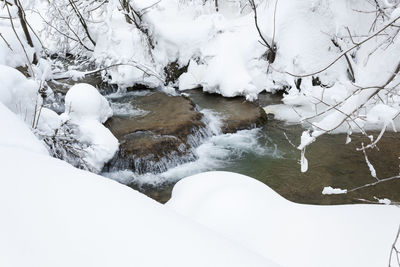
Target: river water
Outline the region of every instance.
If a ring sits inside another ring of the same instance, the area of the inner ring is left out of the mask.
[[[362,141],[367,141],[360,136],[354,135],[352,143],[345,145],[346,136],[341,134],[323,136],[309,147],[306,155],[309,161],[309,171],[301,174],[299,162],[300,153],[288,140],[297,145],[303,128],[298,125],[289,125],[271,118],[263,128],[245,130],[232,134],[222,134],[218,132],[219,120],[224,114],[224,98],[216,95],[205,94],[198,90],[186,92],[203,113],[208,121],[209,130],[213,132],[213,136],[203,141],[202,145],[195,149],[197,160],[174,167],[163,173],[155,174],[150,173],[138,175],[129,171],[121,171],[103,174],[106,176],[126,184],[163,203],[169,199],[173,185],[180,179],[187,176],[206,171],[218,170],[235,172],[250,176],[264,183],[289,200],[300,203],[317,204],[343,204],[364,202],[359,199],[365,199],[374,201],[374,197],[381,198],[387,198],[393,201],[400,201],[400,179],[390,181],[343,195],[322,195],[322,189],[327,186],[349,189],[376,181],[371,176],[362,153],[356,150]],[[378,177],[383,178],[399,174],[400,139],[398,133],[387,133],[380,143],[380,151],[370,151],[369,156],[370,160],[376,169]],[[263,106],[280,102],[280,98],[269,94],[261,94],[258,103]],[[121,110],[121,106],[114,104],[114,108]],[[146,112],[140,109],[132,112]]]

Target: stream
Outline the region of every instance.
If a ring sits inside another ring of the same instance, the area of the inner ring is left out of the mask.
[[[247,102],[241,98],[226,99],[218,95],[204,93],[200,90],[189,90],[184,93],[195,103],[197,108],[204,116],[208,133],[197,140],[200,144],[191,151],[196,156],[187,160],[177,160],[176,166],[170,164],[166,171],[138,173],[127,170],[110,171],[102,174],[108,177],[128,185],[144,193],[157,201],[164,203],[169,199],[173,186],[178,180],[187,176],[206,171],[230,171],[250,176],[264,183],[287,199],[298,203],[315,204],[338,204],[361,203],[363,199],[374,201],[374,197],[381,198],[387,198],[393,201],[400,201],[400,179],[390,181],[342,195],[322,195],[322,189],[327,186],[349,189],[376,181],[371,176],[362,153],[356,150],[364,138],[357,135],[352,136],[353,142],[345,145],[346,135],[340,134],[323,136],[309,148],[306,155],[309,161],[309,171],[301,174],[299,164],[300,152],[291,145],[283,133],[296,145],[299,141],[303,128],[298,125],[291,125],[269,118],[267,123],[261,127],[246,129],[231,133],[232,129],[223,134],[221,119],[233,113],[246,113],[246,107],[241,111],[241,106]],[[369,159],[375,167],[379,178],[384,178],[399,174],[399,159],[400,143],[397,133],[386,133],[379,145],[380,151],[369,152]],[[138,91],[130,94],[129,98],[137,99],[137,105],[126,104],[126,96],[119,101],[111,100],[111,105],[117,114],[129,113],[133,116],[141,117],[152,108],[141,105],[139,97],[152,93],[148,91]],[[280,103],[280,97],[269,94],[263,92],[256,104],[262,106]]]
[[[377,202],[374,197],[381,199],[387,198],[395,202],[400,202],[400,179],[396,179],[341,195],[322,195],[323,187],[330,186],[335,188],[350,189],[377,181],[371,175],[362,152],[356,150],[362,142],[368,142],[364,137],[353,133],[351,143],[346,145],[346,134],[323,135],[307,149],[306,156],[309,162],[309,170],[305,173],[301,173],[299,164],[300,152],[288,142],[288,138],[294,145],[298,145],[303,128],[299,125],[292,125],[276,120],[270,115],[266,121],[260,111],[260,107],[281,103],[281,96],[261,92],[256,103],[251,103],[240,97],[224,98],[219,95],[205,93],[198,89],[185,91],[182,96],[170,96],[156,89],[149,89],[143,86],[129,87],[126,93],[118,93],[116,87],[101,83],[98,77],[87,76],[82,82],[87,82],[97,87],[102,94],[106,96],[114,112],[114,117],[105,124],[121,142],[119,154],[104,169],[102,175],[127,185],[162,203],[169,201],[174,183],[185,177],[207,171],[231,171],[252,177],[262,182],[290,201],[308,204],[338,204],[365,203],[365,200]],[[369,151],[367,156],[375,168],[379,179],[398,175],[400,170],[400,142],[399,133],[387,132],[378,144],[379,150]],[[55,85],[62,96],[71,85],[71,81],[63,81]],[[370,132],[376,137],[378,133]],[[60,112],[64,109],[61,105]]]

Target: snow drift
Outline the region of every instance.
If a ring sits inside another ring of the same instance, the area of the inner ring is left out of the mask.
[[[400,222],[400,208],[393,206],[371,205],[355,205],[321,206],[297,204],[284,199],[267,186],[256,180],[239,174],[224,172],[207,172],[183,179],[177,183],[173,190],[172,198],[166,205],[172,209],[224,235],[228,238],[244,245],[248,248],[284,266],[382,266],[388,263],[390,250]]]

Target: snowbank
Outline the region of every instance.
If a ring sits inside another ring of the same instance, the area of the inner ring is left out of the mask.
[[[61,125],[61,120],[55,112],[42,106],[43,100],[39,92],[40,84],[36,81],[31,79],[27,79],[22,73],[15,69],[4,65],[0,65],[0,102],[17,115],[28,125],[32,128],[36,129],[46,134],[50,135],[54,134],[54,131]]]
[[[142,83],[152,86],[163,86],[161,80],[165,77],[164,68],[168,63],[176,61],[180,67],[188,66],[187,72],[181,75],[175,85],[181,90],[188,90],[201,86],[204,91],[216,93],[229,97],[241,95],[250,100],[256,99],[259,93],[265,90],[271,92],[282,89],[289,91],[283,98],[284,105],[267,108],[280,119],[298,123],[305,118],[322,113],[311,121],[319,127],[328,131],[347,131],[350,124],[353,132],[359,131],[359,127],[367,129],[378,129],[383,127],[382,123],[364,121],[364,116],[376,103],[375,99],[369,99],[375,88],[358,94],[357,90],[363,86],[381,86],[393,72],[397,63],[396,55],[400,45],[396,38],[390,43],[384,34],[348,52],[345,57],[342,53],[386,25],[397,13],[383,20],[379,19],[375,24],[375,14],[369,11],[374,7],[371,3],[360,1],[301,0],[285,1],[257,1],[258,24],[263,35],[268,42],[276,44],[277,52],[275,61],[270,64],[267,60],[266,54],[268,49],[259,42],[261,38],[255,27],[254,16],[245,1],[219,1],[221,12],[216,12],[212,2],[190,1],[180,2],[169,0],[159,2],[147,0],[133,6],[139,10],[145,9],[144,24],[154,44],[154,49],[150,48],[145,36],[131,24],[127,24],[123,15],[115,10],[118,3],[108,9],[106,32],[100,35],[93,56],[99,64],[108,65],[115,63],[127,64],[110,69],[111,81],[126,87],[136,83]],[[397,105],[400,101],[396,94],[387,94],[382,92],[379,97],[398,114],[400,109]],[[358,117],[342,127],[337,127],[345,118],[364,102],[368,102],[363,110],[352,117]],[[340,106],[323,114],[329,107],[345,100],[350,103],[346,106]],[[325,70],[318,72],[338,58],[337,62]],[[392,126],[400,126],[399,118]],[[393,29],[384,32],[390,35]],[[345,99],[354,94],[349,101]],[[387,7],[388,15],[391,7]],[[314,137],[320,136],[315,132]],[[308,77],[297,78],[303,75]]]
[[[304,122],[308,128],[312,126],[308,122],[312,122],[314,131],[312,137],[317,137],[326,132],[359,132],[363,130],[379,130],[391,123],[394,128],[400,126],[400,119],[394,120],[400,111],[399,104],[399,98],[392,87],[397,87],[399,79],[395,79],[390,83],[385,85],[387,89],[382,90],[376,94],[376,90],[387,82],[395,70],[399,60],[393,56],[400,47],[397,36],[389,44],[385,41],[387,37],[380,36],[373,38],[359,46],[354,45],[363,41],[389,24],[395,17],[386,16],[385,20],[378,20],[376,25],[372,26],[375,16],[371,13],[365,11],[375,7],[369,3],[361,1],[308,1],[283,1],[278,2],[276,29],[276,40],[278,47],[278,52],[271,76],[278,82],[290,86],[288,93],[284,95],[283,100],[284,104],[266,107],[267,112],[275,114],[276,118],[290,122]],[[374,106],[382,101],[388,114],[384,118],[370,115],[375,113],[379,110]],[[389,29],[384,31],[389,37],[395,33]],[[397,13],[388,6],[387,12]],[[271,34],[266,26],[267,35]],[[344,56],[343,51],[348,51]],[[303,147],[307,144],[302,142]],[[262,10],[262,5],[258,8]]]
[[[12,67],[24,66],[27,65],[27,58],[24,51],[25,50],[30,60],[32,60],[35,49],[31,48],[26,41],[24,33],[22,29],[19,24],[19,21],[14,19],[14,26],[16,27],[16,31],[20,40],[19,41],[11,27],[8,17],[7,9],[2,6],[0,8],[0,16],[3,18],[0,22],[0,31],[2,35],[2,38],[0,38],[0,65],[6,65]],[[12,6],[10,12],[14,15],[13,16],[17,17],[17,10]],[[21,43],[25,46],[22,49]],[[34,42],[38,42],[34,38]]]
[[[27,124],[31,125],[34,118],[35,110],[39,110],[42,102],[42,99],[38,93],[39,88],[39,84],[32,80],[26,78],[22,73],[15,69],[4,65],[0,65],[0,101],[12,111],[16,114],[20,116]]]
[[[32,151],[41,147],[39,142],[25,125],[0,103],[0,123],[7,123],[6,130],[0,131],[0,160],[1,164],[0,187],[0,212],[2,216],[0,223],[0,265],[6,267],[33,266],[31,267],[56,266],[186,266],[277,266],[265,258],[170,210],[140,193],[111,180],[85,171],[79,170],[60,160]],[[13,135],[29,143],[14,144]]]
[[[239,174],[224,172],[209,172],[192,176],[179,181],[173,189],[172,198],[166,205],[172,209],[216,231],[256,252],[285,266],[385,266],[388,261],[388,256],[400,222],[400,208],[393,206],[366,205],[318,206],[297,204],[286,200],[262,183],[251,178]]]
[[[25,123],[23,122],[12,112],[3,104],[0,101],[0,124],[1,132],[0,145],[1,149],[6,148],[23,149],[30,152],[39,154],[48,155],[47,149],[44,146],[35,136]]]

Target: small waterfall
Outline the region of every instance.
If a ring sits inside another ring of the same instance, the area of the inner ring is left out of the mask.
[[[259,142],[260,137],[264,136],[259,128],[248,130],[243,130],[233,134],[221,134],[215,135],[210,124],[204,129],[202,136],[210,136],[204,138],[201,144],[197,147],[192,149],[191,153],[194,157],[194,160],[188,160],[172,167],[161,173],[155,173],[149,172],[141,174],[130,170],[123,170],[105,173],[103,175],[124,184],[134,184],[142,188],[154,187],[162,188],[162,185],[167,185],[173,183],[182,178],[198,173],[206,171],[220,169],[231,164],[247,153],[253,153],[259,155],[269,155],[274,158],[280,157],[280,152],[275,148]],[[212,116],[210,123],[215,122],[219,122]],[[177,162],[182,157],[177,157],[173,159]],[[211,117],[205,116],[204,121]]]
[[[147,173],[158,174],[163,173],[174,167],[190,162],[196,161],[199,158],[195,148],[197,148],[211,138],[211,137],[222,133],[221,128],[222,125],[221,118],[218,114],[210,110],[205,109],[200,111],[203,115],[201,121],[203,125],[201,126],[195,126],[191,129],[191,133],[183,140],[174,136],[168,135],[159,135],[148,131],[144,132],[136,132],[131,135],[146,135],[148,138],[159,139],[161,144],[167,146],[173,146],[178,149],[165,154],[161,157],[153,154],[149,154],[142,156],[134,155],[124,155],[124,151],[119,151],[117,155],[106,165],[103,171],[110,173],[122,170],[129,170],[139,175],[142,175]]]

